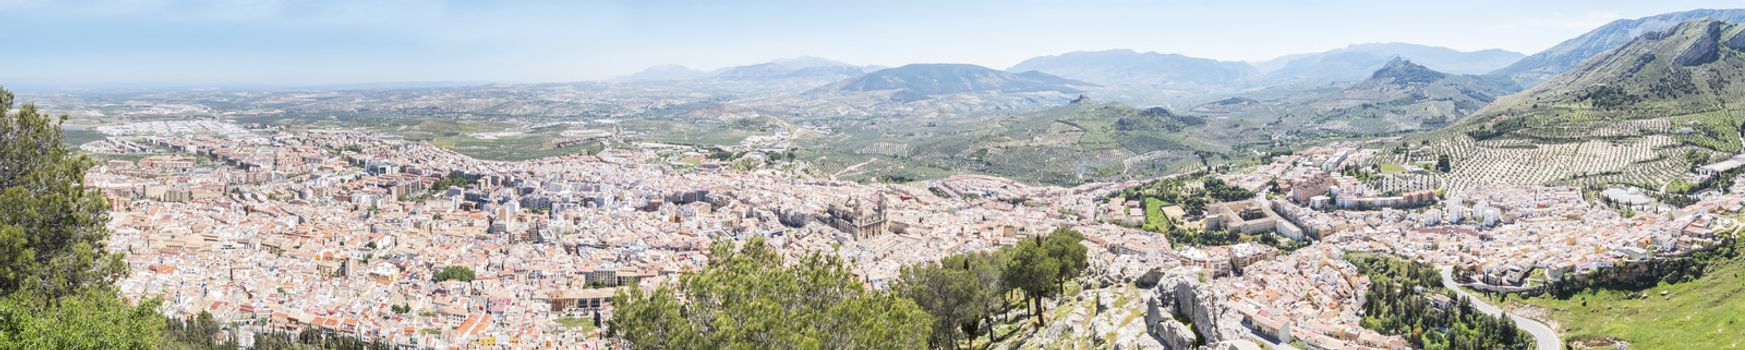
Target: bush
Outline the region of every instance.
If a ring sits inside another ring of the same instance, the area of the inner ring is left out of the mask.
[[[447,266],[434,273],[433,278],[436,282],[452,280],[457,280],[465,282],[472,282],[475,278],[475,272],[470,268],[462,266]]]

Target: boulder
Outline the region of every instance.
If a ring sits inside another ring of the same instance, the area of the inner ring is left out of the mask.
[[[1199,276],[1187,270],[1172,270],[1160,278],[1159,282],[1146,296],[1146,322],[1154,336],[1167,347],[1173,349],[1184,349],[1178,346],[1184,338],[1188,340],[1186,344],[1192,344],[1194,339],[1203,338],[1208,343],[1243,339],[1244,330],[1240,324],[1242,318],[1239,313],[1223,304],[1226,295],[1212,285],[1199,283]],[[1184,333],[1185,324],[1178,320],[1189,321],[1194,325]]]
[[[1178,321],[1173,319],[1170,319],[1154,324],[1150,333],[1165,349],[1178,350],[1184,350],[1191,349],[1196,342],[1197,338],[1192,329]]]
[[[1208,350],[1263,350],[1266,348],[1249,340],[1228,340],[1225,341],[1207,344],[1203,349]]]
[[[1163,269],[1154,267],[1144,272],[1135,278],[1134,281],[1135,285],[1141,288],[1154,288],[1159,282],[1163,275]]]

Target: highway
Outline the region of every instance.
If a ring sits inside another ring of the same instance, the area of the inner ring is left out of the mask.
[[[1548,326],[1538,321],[1515,315],[1509,315],[1519,328],[1531,334],[1535,338],[1536,350],[1556,350],[1561,349],[1561,342],[1556,333]],[[1450,266],[1440,266],[1439,270],[1445,288],[1449,288],[1459,295],[1471,299],[1472,303],[1476,309],[1483,313],[1494,316],[1504,313],[1499,307],[1491,304],[1480,296],[1473,295],[1462,289],[1458,288],[1458,284],[1453,280]]]

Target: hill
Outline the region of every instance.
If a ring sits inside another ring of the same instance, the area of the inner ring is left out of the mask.
[[[904,66],[879,70],[857,77],[848,79],[820,88],[819,92],[842,94],[873,92],[890,92],[894,101],[909,101],[925,99],[938,95],[973,93],[1013,93],[1040,92],[1079,93],[1096,84],[1078,81],[1038,72],[1013,73],[970,64],[912,64]]]
[[[1163,108],[1145,108],[1081,99],[1076,102],[1022,113],[969,115],[946,119],[888,118],[848,125],[840,119],[831,119],[838,133],[804,141],[801,149],[818,149],[825,169],[839,169],[859,164],[853,174],[859,177],[924,178],[962,172],[993,174],[1028,182],[1066,184],[1138,178],[1167,174],[1200,165],[1200,155],[1210,155],[1212,163],[1226,160],[1221,154],[1237,157],[1234,148],[1261,135],[1232,122],[1176,113]]]
[[[1091,82],[1108,86],[1125,86],[1139,88],[1202,91],[1226,90],[1240,88],[1246,85],[1246,81],[1258,75],[1257,71],[1247,63],[1220,61],[1174,54],[1165,54],[1153,52],[1138,52],[1123,49],[1088,52],[1071,52],[1059,55],[1030,58],[1008,69],[1012,72],[1038,71],[1067,78]]]
[[[1700,9],[1688,11],[1663,14],[1635,19],[1617,20],[1518,61],[1490,74],[1508,77],[1522,86],[1531,86],[1589,60],[1602,52],[1621,46],[1645,33],[1662,31],[1684,22],[1705,18],[1734,23],[1745,21],[1745,9]]]
[[[1434,129],[1456,121],[1475,112],[1509,90],[1505,85],[1484,81],[1480,78],[1439,72],[1405,59],[1396,58],[1371,74],[1370,78],[1330,95],[1320,97],[1315,105],[1324,108],[1317,123],[1324,129],[1358,133],[1370,132],[1381,133],[1401,131]],[[1359,126],[1364,123],[1373,124],[1368,127]]]
[[[1423,161],[1424,157],[1449,156],[1453,162],[1452,173],[1437,175],[1435,181],[1417,183],[1428,185],[1438,183],[1452,191],[1480,184],[1545,184],[1589,186],[1624,183],[1657,191],[1696,166],[1740,153],[1741,98],[1745,96],[1745,37],[1739,34],[1743,27],[1705,18],[1643,35],[1523,92],[1500,98],[1459,124],[1422,138],[1395,159],[1381,161],[1404,162]]]
[[[1745,87],[1735,84],[1745,66],[1745,56],[1738,51],[1745,48],[1745,39],[1736,35],[1742,26],[1707,19],[1684,23],[1666,30],[1645,33],[1625,45],[1603,53],[1522,93],[1506,97],[1485,108],[1485,115],[1502,119],[1519,118],[1540,118],[1554,121],[1576,113],[1590,114],[1605,119],[1641,119],[1731,109],[1736,106],[1734,98],[1740,96]]]
[[[866,72],[869,68],[816,57],[803,56],[796,58],[775,60],[771,62],[751,65],[728,67],[714,72],[711,76],[716,79],[725,80],[755,81],[785,79],[806,79],[837,80],[860,75]]]
[[[663,81],[691,79],[705,77],[709,73],[702,71],[693,69],[679,65],[659,65],[649,67],[636,73],[614,79],[614,81],[632,82]]]
[[[1508,90],[1499,84],[1477,77],[1439,72],[1402,58],[1394,58],[1368,74],[1366,79],[1345,86],[1310,89],[1283,87],[1265,90],[1194,106],[1191,112],[1267,123],[1271,129],[1310,134],[1324,132],[1352,135],[1371,135],[1434,129],[1454,122],[1474,112]]]
[[[1556,322],[1565,338],[1576,344],[1575,349],[1615,349],[1626,343],[1629,348],[1658,349],[1683,348],[1718,349],[1739,346],[1738,325],[1745,322],[1745,314],[1737,311],[1745,308],[1745,298],[1737,297],[1745,292],[1745,257],[1736,256],[1741,246],[1735,244],[1721,249],[1722,254],[1709,258],[1700,278],[1676,283],[1663,282],[1642,288],[1602,288],[1561,298],[1555,295],[1544,295],[1527,298],[1508,298],[1505,302],[1511,313],[1543,313],[1547,319]],[[1737,237],[1736,227],[1721,231]]]
[[[1254,64],[1264,75],[1261,79],[1266,85],[1297,84],[1322,84],[1334,82],[1362,80],[1395,58],[1404,58],[1435,70],[1460,74],[1479,74],[1505,66],[1521,58],[1522,54],[1498,49],[1464,52],[1447,48],[1403,43],[1376,43],[1353,45],[1344,48],[1317,53],[1292,55]]]

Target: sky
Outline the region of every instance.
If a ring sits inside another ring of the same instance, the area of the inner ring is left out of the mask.
[[[856,64],[894,66],[912,63],[969,63],[1004,69],[1027,58],[1073,51],[1131,49],[1227,60],[1261,61],[1288,54],[1323,51],[1360,43],[1403,42],[1447,47],[1467,51],[1497,48],[1531,54],[1617,19],[1702,8],[1745,8],[1744,0],[1392,1],[1325,0],[1321,1],[951,0],[805,1],[561,1],[311,0],[0,0],[0,30],[6,44],[0,57],[0,85],[67,87],[179,86],[284,86],[394,82],[553,82],[610,79],[661,64],[677,64],[704,70],[798,56],[817,56]]]

